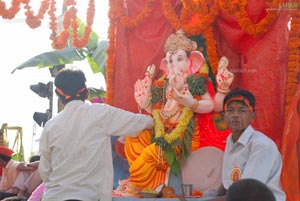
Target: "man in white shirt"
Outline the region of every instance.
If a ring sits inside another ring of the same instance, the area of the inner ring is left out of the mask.
[[[104,104],[91,104],[83,102],[89,95],[85,84],[86,80],[84,73],[76,68],[72,69],[64,69],[57,74],[55,78],[56,93],[65,107],[57,116],[47,122],[42,133],[40,141],[40,148],[41,156],[39,170],[46,187],[43,197],[43,201],[72,200],[97,201],[108,201],[112,200],[113,177],[113,171],[110,135],[126,135],[135,136],[144,129],[151,129],[153,126],[153,119],[149,116],[141,114],[136,114],[126,111]]]
[[[250,92],[239,88],[228,93],[224,99],[224,119],[231,131],[231,133],[228,137],[223,160],[222,171],[222,179],[223,185],[227,190],[231,184],[240,179],[249,178],[256,179],[267,185],[267,186],[273,193],[277,201],[285,201],[286,197],[281,187],[280,178],[282,166],[282,160],[281,155],[275,143],[268,137],[262,133],[253,129],[251,125],[255,118],[255,96]]]

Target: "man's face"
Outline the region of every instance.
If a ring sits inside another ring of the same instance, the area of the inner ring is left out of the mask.
[[[225,111],[224,119],[227,124],[227,125],[231,130],[233,135],[241,135],[244,130],[252,123],[255,117],[255,116],[254,112],[250,111],[250,110],[247,106],[243,101],[232,101],[228,103],[228,104]]]

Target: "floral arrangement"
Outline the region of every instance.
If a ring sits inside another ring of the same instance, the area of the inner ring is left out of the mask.
[[[290,50],[288,58],[288,70],[287,75],[286,96],[286,105],[285,112],[287,116],[287,114],[289,107],[289,105],[292,101],[295,96],[297,87],[299,82],[300,66],[300,56],[299,52],[300,48],[300,37],[299,33],[300,27],[300,14],[299,10],[293,10],[291,13],[291,18],[292,16],[291,23],[290,36],[288,44],[289,50]]]
[[[63,49],[66,47],[69,38],[72,38],[72,46],[76,48],[80,49],[84,47],[88,44],[92,30],[93,21],[94,19],[95,9],[94,0],[89,0],[87,12],[86,21],[87,25],[85,26],[83,35],[80,39],[78,32],[78,24],[77,17],[76,0],[65,0],[64,5],[70,8],[64,13],[63,20],[63,30],[57,35],[58,21],[55,13],[56,9],[56,0],[42,0],[38,12],[35,16],[34,13],[31,9],[30,0],[12,0],[10,9],[9,9],[4,1],[0,0],[0,16],[5,19],[13,19],[20,10],[21,8],[21,4],[25,4],[24,5],[26,20],[25,20],[29,27],[36,28],[40,26],[46,12],[47,12],[50,18],[49,27],[52,31],[50,38],[52,41],[52,45],[54,49]]]

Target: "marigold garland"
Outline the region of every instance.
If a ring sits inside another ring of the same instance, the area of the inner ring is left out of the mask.
[[[218,2],[219,4],[221,9],[226,12],[237,17],[240,26],[241,26],[242,30],[249,34],[253,36],[257,36],[267,32],[270,26],[275,20],[278,16],[278,12],[277,8],[279,7],[279,3],[283,3],[283,0],[267,0],[266,3],[269,7],[269,9],[266,9],[267,15],[259,22],[255,24],[254,25],[248,16],[246,9],[246,7],[248,0],[233,0],[229,1],[219,0]]]
[[[209,60],[213,70],[213,73],[216,73],[218,64],[219,57],[217,53],[216,42],[214,38],[213,33],[212,25],[219,11],[219,7],[217,3],[215,3],[212,5],[208,5],[207,1],[203,1],[198,4],[201,6],[189,6],[187,1],[183,1],[183,13],[189,13],[197,11],[197,14],[201,15],[196,25],[190,25],[182,21],[183,17],[178,17],[172,5],[171,0],[163,0],[162,3],[163,10],[167,20],[168,20],[174,29],[177,30],[181,28],[189,35],[196,35],[203,34],[207,37],[206,40],[207,47]]]
[[[187,35],[200,35],[202,30],[197,26],[192,26],[187,24],[183,24],[180,19],[182,18],[178,17],[173,7],[172,2],[171,0],[162,0],[162,6],[164,14],[166,18],[170,23],[175,30],[182,29],[184,30]]]
[[[12,0],[11,5],[11,7],[7,9],[6,7],[6,3],[5,2],[0,0],[0,17],[1,15],[3,19],[13,19],[19,11],[20,10],[20,6],[22,2],[22,0]]]
[[[80,49],[85,47],[88,44],[92,30],[92,26],[94,18],[95,10],[94,0],[90,0],[87,11],[86,21],[87,25],[85,26],[83,35],[80,39],[78,32],[77,12],[76,5],[76,0],[65,0],[64,5],[71,8],[67,10],[63,17],[64,28],[58,36],[57,33],[57,18],[55,14],[56,8],[56,0],[45,0],[41,1],[41,4],[37,14],[35,15],[31,8],[30,4],[30,0],[12,0],[10,8],[6,8],[6,4],[4,1],[0,0],[0,16],[5,19],[13,19],[20,9],[21,4],[25,4],[24,5],[26,20],[25,20],[29,27],[36,28],[40,26],[46,12],[48,11],[49,19],[50,17],[49,27],[52,32],[50,38],[52,41],[52,45],[54,49],[64,49],[66,46],[71,35],[70,31],[72,30],[72,43],[73,47]]]
[[[177,127],[170,132],[172,133],[165,133],[165,127],[161,119],[160,112],[162,111],[159,109],[154,109],[152,112],[153,117],[155,124],[154,133],[155,131],[155,138],[164,137],[165,140],[170,144],[175,141],[179,139],[186,129],[188,124],[192,118],[193,117],[193,113],[189,108],[185,107],[183,110],[183,113],[179,123],[175,126]]]
[[[117,13],[117,8],[116,1],[111,0],[109,3],[110,7],[109,8],[108,15],[110,22],[110,24],[108,30],[108,43],[107,54],[106,67],[107,65],[106,74],[106,83],[107,91],[106,100],[108,104],[113,105],[114,103],[114,83],[115,63],[115,34],[117,19],[118,14]]]
[[[45,14],[49,7],[49,0],[44,0],[42,1],[37,15],[34,15],[33,11],[31,10],[31,6],[29,4],[30,0],[24,0],[24,9],[26,10],[25,14],[27,18],[26,19],[26,23],[32,28],[36,28],[40,26],[41,24],[42,19],[44,18],[44,14]]]
[[[77,48],[80,49],[84,47],[88,44],[90,35],[92,30],[92,26],[95,12],[95,7],[94,0],[90,0],[89,3],[87,10],[87,19],[86,17],[87,24],[84,29],[84,32],[82,37],[80,39],[78,32],[78,27],[79,27],[77,19],[77,9],[75,8],[76,2],[77,1],[66,1],[66,6],[72,6],[64,13],[63,22],[63,28],[64,28],[60,33],[58,37],[57,32],[57,18],[55,14],[53,13],[56,11],[55,4],[55,0],[52,0],[49,13],[50,19],[49,25],[52,32],[50,39],[53,41],[52,44],[55,49],[64,49],[66,46],[71,34],[69,33],[71,27],[72,33],[72,46]]]
[[[136,27],[140,25],[146,19],[152,14],[154,7],[154,3],[158,0],[148,0],[145,5],[141,12],[135,17],[134,18],[130,18],[125,14],[125,10],[123,5],[123,1],[122,0],[118,0],[114,6],[115,10],[116,8],[116,13],[121,22],[123,26],[128,27]]]
[[[299,41],[300,36],[299,32],[300,22],[300,11],[298,10],[292,10],[290,13],[292,18],[291,23],[291,27],[289,35],[288,48],[289,46],[288,66],[287,79],[286,90],[285,94],[286,98],[285,116],[287,116],[290,104],[292,101],[296,92],[299,83],[300,69],[300,39]]]

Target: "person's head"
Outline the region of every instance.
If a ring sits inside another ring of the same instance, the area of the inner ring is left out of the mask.
[[[83,101],[88,98],[89,93],[85,84],[86,80],[85,75],[81,70],[75,67],[71,67],[73,68],[67,68],[60,70],[56,76],[55,77],[55,81],[54,83],[56,87],[55,91],[58,96],[60,100],[64,105],[73,100],[81,100]]]
[[[250,92],[246,90],[240,89],[232,89],[225,97],[223,103],[224,115],[224,119],[228,127],[231,129],[234,141],[235,139],[236,141],[239,137],[248,126],[254,121],[255,117],[255,99],[254,95]]]
[[[225,197],[225,201],[276,201],[275,197],[270,189],[263,183],[255,179],[247,178],[245,178],[233,183],[229,188],[227,192]]]
[[[29,162],[31,163],[37,161],[41,160],[40,159],[40,155],[34,155],[30,157]]]
[[[4,146],[0,146],[0,167],[5,167],[11,159],[12,155],[13,155],[14,151]]]

